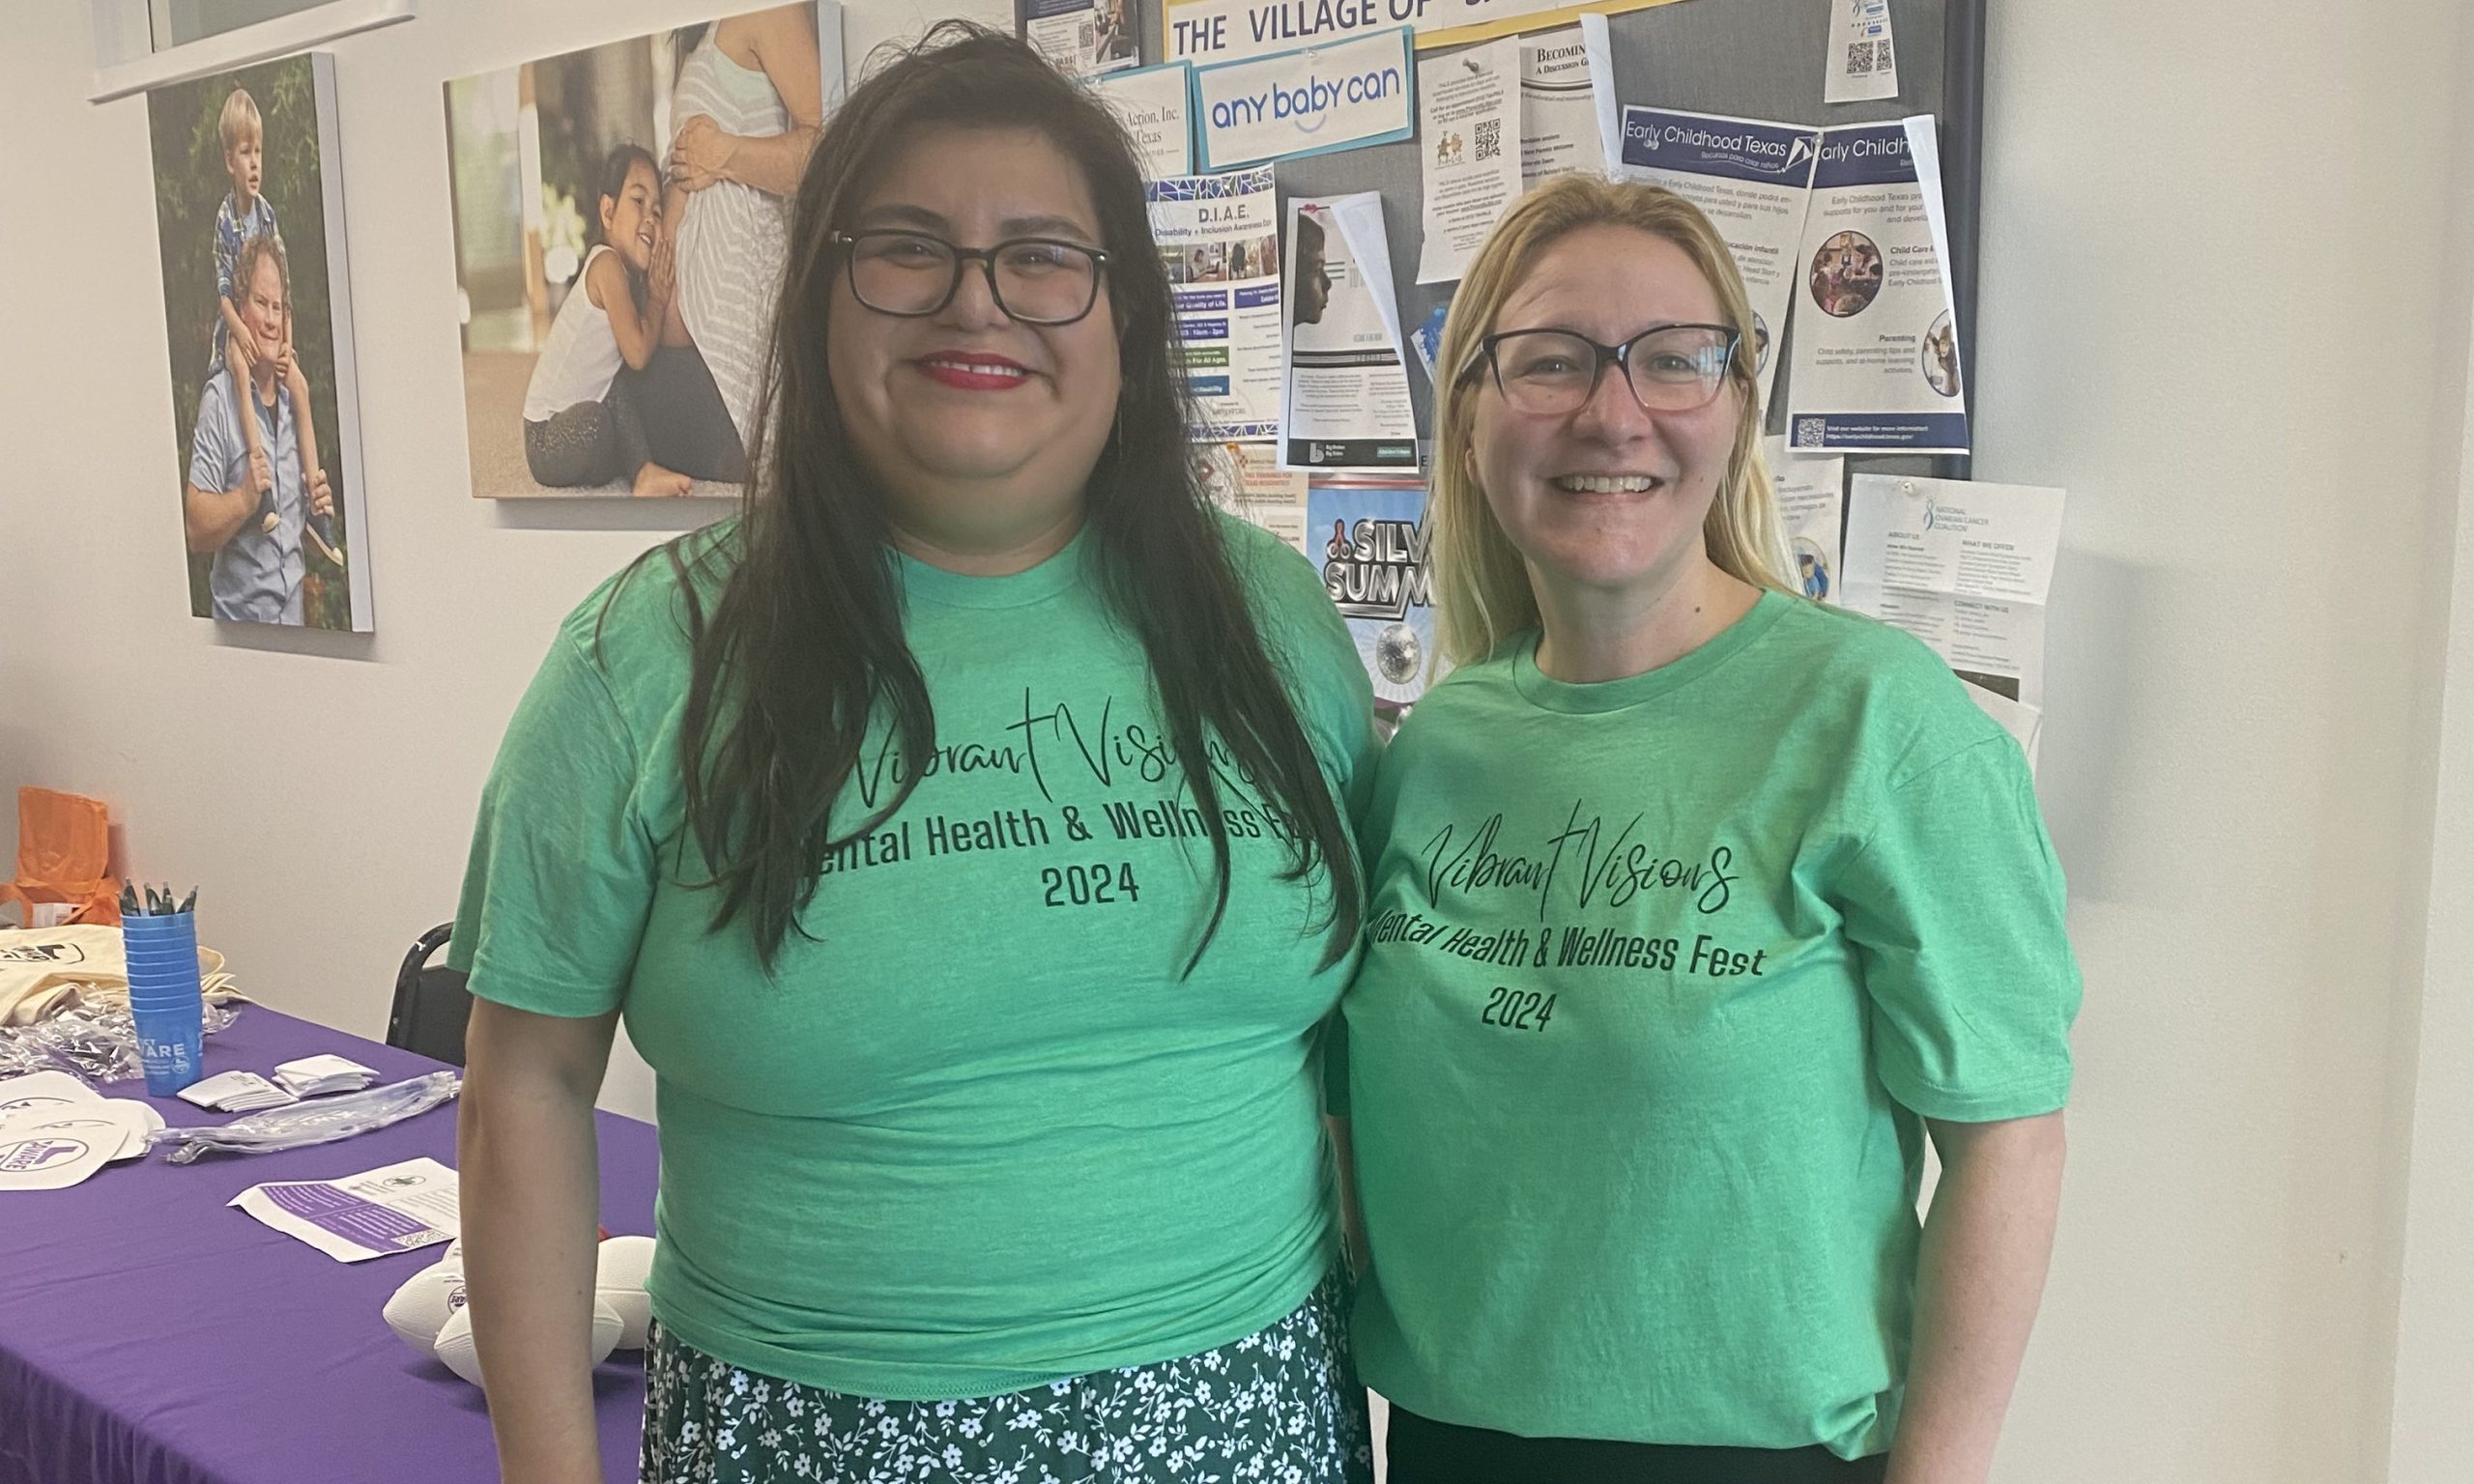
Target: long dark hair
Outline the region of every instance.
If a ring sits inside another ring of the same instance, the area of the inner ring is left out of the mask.
[[[601,222],[600,208],[603,201],[617,202],[623,196],[628,178],[639,162],[650,171],[653,179],[654,203],[658,206],[662,189],[661,166],[647,149],[627,140],[613,145],[603,160],[593,183],[594,190],[588,215],[588,234],[590,244],[606,244],[607,234]],[[623,254],[616,254],[635,305],[641,312],[648,288],[645,275],[627,263]],[[583,280],[580,271],[574,285],[581,290]]]
[[[602,161],[594,181],[594,191],[588,225],[590,242],[598,244],[607,239],[600,218],[600,202],[616,202],[622,198],[631,171],[640,163],[651,173],[654,185],[654,202],[658,208],[663,183],[661,167],[649,151],[631,141],[622,141],[613,146]]]
[[[669,546],[687,595],[694,662],[681,733],[687,822],[714,875],[716,930],[744,915],[767,970],[816,891],[827,852],[880,826],[902,808],[935,750],[935,721],[924,677],[906,640],[881,493],[850,455],[828,368],[826,328],[841,260],[829,238],[865,200],[895,152],[932,128],[1037,129],[1083,172],[1098,212],[1123,373],[1116,430],[1086,482],[1085,548],[1106,600],[1144,648],[1168,734],[1210,837],[1216,879],[1211,912],[1183,967],[1190,975],[1223,920],[1230,894],[1230,847],[1220,801],[1228,776],[1249,781],[1286,830],[1286,880],[1308,880],[1319,862],[1330,893],[1326,968],[1346,954],[1361,925],[1359,879],[1346,828],[1255,622],[1189,450],[1190,395],[1174,356],[1170,283],[1149,229],[1145,193],[1132,145],[1108,109],[1010,36],[949,20],[855,87],[823,130],[793,201],[790,247],[738,532],[730,543]],[[829,814],[855,772],[872,717],[888,721],[905,761],[899,792],[837,835]],[[708,616],[696,595],[699,562],[725,576]]]

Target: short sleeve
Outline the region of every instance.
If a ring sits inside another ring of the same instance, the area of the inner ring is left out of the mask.
[[[237,226],[232,220],[227,208],[218,213],[215,235],[215,255],[218,300],[229,300],[233,299],[233,282],[241,242]]]
[[[2041,819],[2024,757],[2009,737],[1997,736],[1973,743],[1887,792],[1881,818],[1841,877],[1839,904],[1870,1001],[1875,1069],[1892,1098],[1923,1117],[1953,1122],[1986,1122],[2048,1114],[2065,1104],[2072,1071],[2067,1034],[2081,998],[2081,979],[2064,928],[2064,882]]]
[[[228,489],[226,471],[232,466],[234,450],[230,443],[235,430],[225,379],[211,380],[201,396],[193,435],[187,483],[200,492],[222,493]]]
[[[486,785],[449,947],[449,964],[469,971],[472,994],[537,1013],[576,1017],[606,1013],[623,1001],[657,879],[659,850],[642,816],[640,756],[606,680],[572,635],[561,634],[518,706]]]
[[[1257,628],[1288,679],[1292,699],[1309,740],[1332,784],[1344,818],[1354,818],[1371,783],[1379,748],[1373,725],[1371,682],[1344,622],[1321,585],[1311,565],[1295,550],[1260,528],[1226,516],[1230,551],[1244,577]]]

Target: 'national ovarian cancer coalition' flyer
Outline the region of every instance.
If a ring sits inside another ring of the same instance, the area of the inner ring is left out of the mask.
[[[2057,555],[2066,496],[2058,489],[1861,473],[1853,480],[1847,518],[1844,602],[1851,609],[1875,615],[1925,641],[1953,667],[1980,708],[2011,731],[2034,761],[2043,707],[2045,609]]]
[[[1278,215],[1272,168],[1267,165],[1221,175],[1172,177],[1147,185],[1151,225],[1171,280],[1181,354],[1201,420],[1194,437],[1235,441],[1273,439],[1280,416],[1281,288],[1279,274]]]
[[[1291,468],[1415,471],[1418,446],[1380,197],[1371,191],[1316,200],[1290,199],[1285,393],[1280,431],[1283,465]]]
[[[1788,438],[1798,453],[1968,452],[1969,436],[1952,298],[1943,272],[1938,168],[1930,119],[1828,129],[1822,137],[1797,271],[1801,278],[1793,339]]]

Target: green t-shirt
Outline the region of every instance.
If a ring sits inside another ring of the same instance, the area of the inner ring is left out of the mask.
[[[1534,632],[1438,684],[1408,718],[1380,764],[1361,837],[1371,890],[1366,956],[1344,1006],[1356,1163],[1373,1260],[1354,1321],[1367,1384],[1421,1414],[1515,1434],[1874,1454],[1889,1444],[1910,1335],[1923,1118],[1981,1122],[2049,1113],[2064,1103],[2079,980],[2063,929],[2063,891],[2020,751],[1924,645],[1874,621],[1773,593],[1703,647],[1654,672],[1604,684],[1560,684],[1536,668]]]
[[[1318,1115],[1319,1031],[1357,957],[1320,971],[1331,904],[1328,876],[1280,881],[1287,857],[1256,791],[1217,767],[1233,856],[1228,912],[1193,976],[1177,977],[1208,915],[1212,856],[1205,828],[1167,747],[1143,649],[1101,601],[1080,540],[1019,576],[974,580],[900,558],[907,639],[927,680],[936,723],[935,760],[898,816],[835,856],[767,983],[743,922],[715,935],[705,862],[683,826],[678,734],[690,669],[676,576],[658,557],[568,618],[512,721],[485,794],[451,948],[477,996],[540,1013],[582,1017],[622,1006],[630,1038],[655,1070],[662,1159],[653,1312],[681,1340],[736,1366],[847,1393],[908,1400],[974,1396],[1204,1351],[1270,1325],[1307,1298],[1336,1254],[1334,1195]],[[1310,566],[1268,535],[1231,521],[1223,529],[1264,636],[1337,798],[1372,757],[1369,683]],[[895,788],[901,753],[874,742],[840,811],[855,820]]]

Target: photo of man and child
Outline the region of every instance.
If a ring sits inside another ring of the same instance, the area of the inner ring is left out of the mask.
[[[351,630],[370,628],[367,584],[348,553],[360,525],[357,426],[352,417],[349,315],[341,286],[339,205],[332,190],[332,86],[328,58],[302,56],[152,92],[149,111],[191,613],[220,620]]]
[[[676,28],[447,83],[446,96],[473,493],[477,497],[736,495],[743,478],[778,283],[786,257],[790,201],[821,126],[828,90],[841,87],[839,12],[794,4]]]

